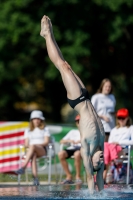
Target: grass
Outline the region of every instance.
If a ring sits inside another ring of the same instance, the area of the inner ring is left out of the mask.
[[[0,174],[0,182],[17,182],[18,180],[18,176],[11,174]],[[48,175],[40,174],[38,176],[40,181],[48,181]],[[21,175],[21,180],[22,182],[26,182],[26,178],[25,174],[23,175]],[[29,182],[32,181],[33,177],[32,178],[32,174],[28,174],[28,178]],[[56,182],[56,178],[55,175],[52,175],[51,180]]]
[[[0,182],[5,183],[11,182],[16,183],[18,183],[18,176],[11,174],[0,174]],[[38,175],[40,182],[42,181],[43,182],[48,182],[48,175],[44,174],[40,174]],[[51,178],[51,182],[58,183],[59,181],[59,175],[52,175]],[[33,179],[32,174],[28,174],[28,182],[32,182]],[[21,175],[21,182],[26,182],[26,178],[25,174],[23,175]],[[62,178],[62,180],[65,179],[65,175],[63,175]],[[82,176],[81,178],[84,183],[84,177]],[[74,173],[73,175],[73,181],[74,179]]]

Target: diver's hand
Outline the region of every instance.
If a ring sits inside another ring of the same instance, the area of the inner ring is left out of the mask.
[[[101,162],[101,165],[104,161],[103,151],[97,151],[93,156],[92,158],[93,166],[98,166]]]

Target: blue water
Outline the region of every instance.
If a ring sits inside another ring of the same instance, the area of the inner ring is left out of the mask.
[[[28,186],[6,187],[8,186],[4,187],[1,186],[0,191],[0,200],[39,200],[60,199],[58,200],[65,199],[73,199],[71,200],[78,199],[85,199],[92,200],[90,199],[117,200],[133,200],[133,185],[126,186],[124,185],[119,185],[113,184],[115,185],[111,185],[105,186],[105,187],[101,194],[99,192],[95,191],[96,192],[92,195],[89,194],[88,189],[86,185],[49,185],[34,187],[36,186]]]

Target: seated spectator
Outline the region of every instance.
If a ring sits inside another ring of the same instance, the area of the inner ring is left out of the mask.
[[[39,185],[39,181],[37,175],[37,168],[36,159],[43,156],[47,154],[47,146],[49,142],[50,138],[50,134],[49,131],[47,127],[45,127],[45,119],[42,112],[38,110],[35,110],[31,113],[30,118],[29,129],[26,130],[24,134],[25,142],[25,147],[29,149],[28,150],[26,154],[26,158],[22,168],[19,169],[14,173],[19,174],[24,174],[26,166],[31,159],[32,172],[33,176],[33,185]]]
[[[65,137],[59,142],[62,144],[66,144],[70,143],[70,146],[64,150],[60,151],[58,155],[59,159],[64,170],[66,175],[66,179],[61,183],[64,184],[70,184],[75,183],[72,180],[72,174],[70,172],[67,161],[65,160],[67,159],[74,155],[75,164],[76,174],[75,181],[76,183],[80,183],[82,182],[80,176],[81,158],[80,149],[81,145],[80,140],[80,134],[79,130],[74,129],[70,131],[69,131]],[[79,121],[80,117],[78,114],[75,119],[76,125],[79,129]]]
[[[127,109],[123,108],[118,110],[116,116],[117,118],[117,122],[116,127],[111,130],[111,132],[108,142],[111,143],[115,144],[120,145],[124,148],[128,145],[132,145],[133,143],[133,127],[131,119],[129,115],[129,111]]]
[[[120,172],[120,170],[118,170],[119,167],[120,169],[120,163],[115,162],[115,158],[116,159],[119,158],[121,154],[125,154],[127,150],[126,146],[129,145],[133,145],[133,127],[130,116],[129,115],[129,111],[125,108],[121,108],[123,109],[119,109],[116,114],[117,119],[117,123],[115,128],[112,129],[109,138],[108,143],[105,142],[104,147],[104,157],[106,168],[106,169],[108,168],[110,163],[113,163],[112,167],[113,171],[117,168],[118,169],[116,170]],[[118,176],[117,175],[117,179],[118,181],[120,177],[120,173],[118,178]],[[114,162],[111,161],[113,161],[114,159]]]

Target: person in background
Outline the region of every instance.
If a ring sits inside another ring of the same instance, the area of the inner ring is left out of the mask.
[[[92,96],[91,101],[98,115],[101,119],[104,128],[105,134],[105,142],[109,141],[108,140],[109,135],[111,130],[115,127],[115,111],[116,101],[115,97],[112,93],[113,87],[112,89],[112,84],[110,80],[111,79],[106,78],[104,79],[103,79],[97,92],[97,93]]]
[[[31,112],[30,119],[29,128],[25,131],[24,135],[25,141],[25,147],[28,148],[28,152],[27,150],[25,161],[22,168],[21,168],[14,172],[17,174],[24,174],[26,166],[31,159],[32,172],[33,176],[33,185],[39,185],[39,180],[37,174],[37,168],[36,159],[39,157],[41,157],[47,154],[47,146],[50,140],[50,134],[48,129],[45,125],[45,119],[41,110],[35,110]]]
[[[124,108],[122,108],[117,111],[116,116],[117,120],[116,121],[116,126],[111,130],[108,142],[110,144],[112,144],[118,147],[121,147],[121,150],[118,154],[118,158],[122,155],[127,153],[127,150],[126,146],[129,145],[133,145],[133,127],[131,118],[130,118],[128,109]],[[121,170],[121,173],[119,173],[119,178],[117,175],[117,180],[121,179],[123,177],[121,176],[127,176]],[[115,170],[118,172],[119,170],[117,168],[117,161],[115,162],[114,160],[114,165],[113,167],[118,170]],[[111,153],[113,152],[112,150]],[[126,169],[125,172],[126,174]],[[106,149],[105,150],[106,152]],[[122,168],[123,170],[123,167]],[[122,173],[124,174],[121,174]]]
[[[116,125],[111,131],[108,142],[111,143],[115,144],[120,145],[124,148],[128,145],[132,145],[133,143],[133,127],[131,118],[130,118],[128,109],[124,108],[122,108],[118,110],[116,114],[117,120]]]
[[[71,129],[67,134],[60,142],[62,144],[70,144],[70,146],[64,150],[60,151],[58,154],[59,159],[62,166],[64,170],[66,175],[66,179],[61,183],[64,184],[73,184],[74,182],[72,180],[72,175],[69,169],[68,164],[66,160],[67,159],[68,159],[72,156],[74,156],[74,160],[76,172],[75,181],[77,183],[81,183],[82,181],[80,177],[81,160],[80,147],[81,147],[80,134],[79,130],[75,129]],[[80,117],[78,114],[75,118],[75,122],[77,127],[79,128],[79,123]]]

